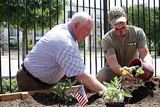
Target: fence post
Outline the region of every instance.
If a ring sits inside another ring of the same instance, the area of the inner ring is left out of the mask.
[[[108,0],[103,0],[103,4],[104,12],[103,11],[104,15],[104,34],[106,34],[108,30],[108,16],[107,3]]]

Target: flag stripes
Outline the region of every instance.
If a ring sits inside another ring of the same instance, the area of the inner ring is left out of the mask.
[[[81,86],[77,92],[76,92],[74,96],[75,96],[75,97],[82,106],[83,107],[87,104],[88,100],[88,99],[85,92],[83,85],[81,85]]]

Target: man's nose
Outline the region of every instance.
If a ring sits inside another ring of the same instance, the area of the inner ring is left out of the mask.
[[[118,24],[117,28],[120,29],[122,28],[122,25],[120,24]]]

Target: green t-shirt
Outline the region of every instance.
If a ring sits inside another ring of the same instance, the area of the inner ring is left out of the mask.
[[[147,47],[146,42],[146,36],[143,30],[140,28],[133,26],[131,26],[127,25],[128,32],[125,37],[120,37],[115,34],[114,29],[113,29],[106,33],[102,40],[102,48],[104,52],[105,56],[109,56],[115,54],[116,54],[117,59],[119,64],[122,66],[127,66],[132,59],[135,58],[139,58],[138,50],[139,48],[143,48]]]

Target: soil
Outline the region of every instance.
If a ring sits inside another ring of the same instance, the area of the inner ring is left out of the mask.
[[[159,82],[153,82],[155,85],[154,89],[151,89],[147,87],[144,85],[130,84],[132,85],[123,86],[123,89],[127,92],[131,93],[133,97],[131,98],[125,98],[125,107],[160,107],[160,89]],[[36,95],[30,96],[23,100],[19,99],[18,99],[11,101],[1,101],[0,103],[0,107],[79,107],[81,106],[77,101],[76,99],[73,99],[73,101],[65,103],[64,101],[61,101],[57,99],[59,98],[53,99],[54,94],[53,93],[47,94],[41,94],[37,93]],[[106,101],[105,101],[96,94],[92,93],[87,93],[88,100],[87,107],[103,107],[107,106],[105,105]]]

